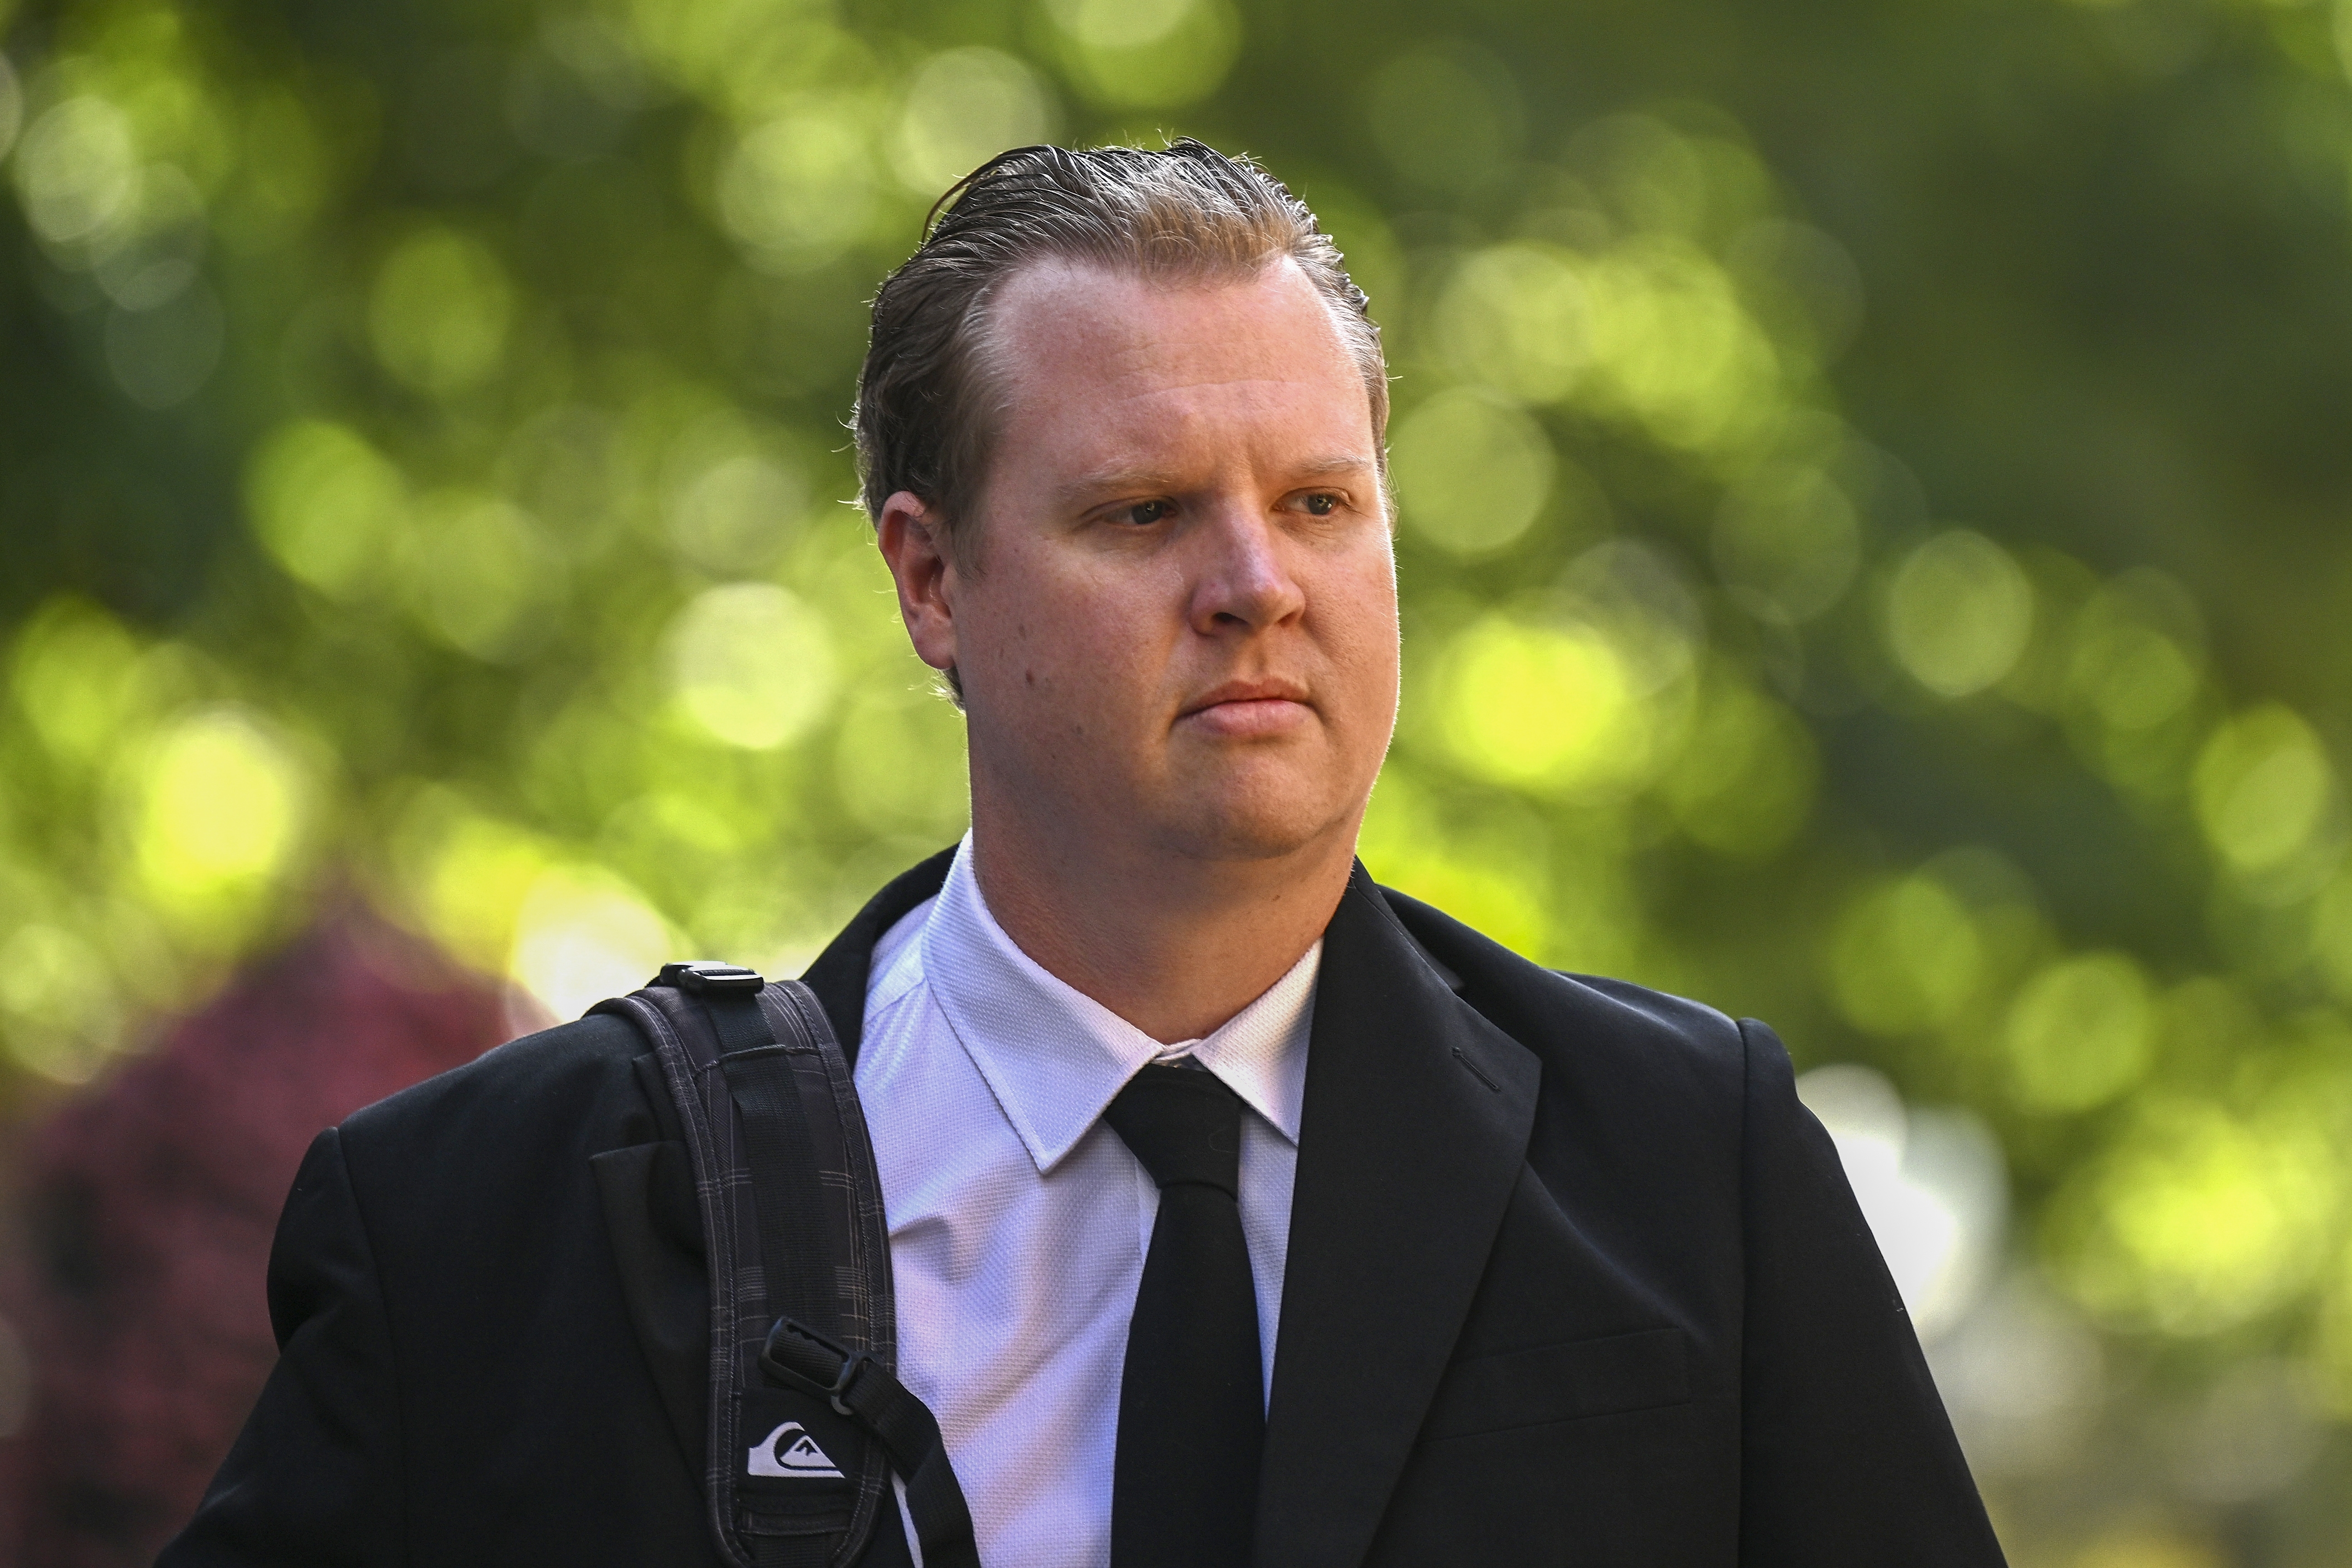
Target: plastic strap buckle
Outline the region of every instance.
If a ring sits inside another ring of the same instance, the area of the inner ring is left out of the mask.
[[[756,993],[766,985],[763,977],[755,970],[719,961],[704,960],[665,964],[651,985],[670,987],[697,995],[733,993]]]
[[[845,1416],[856,1416],[842,1397],[874,1358],[866,1352],[853,1352],[788,1317],[779,1317],[771,1328],[758,1361],[761,1369],[782,1383],[826,1398],[835,1411]]]

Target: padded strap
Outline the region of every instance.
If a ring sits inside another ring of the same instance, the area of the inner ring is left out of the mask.
[[[761,1278],[756,1292],[714,1277],[714,1291],[768,1316],[727,1321],[771,1324],[754,1370],[713,1343],[714,1406],[757,1382],[821,1396],[866,1434],[903,1482],[905,1506],[922,1568],[980,1568],[971,1520],[934,1416],[893,1374],[887,1232],[869,1142],[851,1076],[815,998],[790,982],[767,988],[757,974],[730,965],[668,965],[651,988],[603,1007],[632,1018],[657,1041],[682,1114],[703,1128],[691,1143],[709,1226],[722,1222],[728,1206],[712,1202],[730,1188],[749,1198],[748,1244],[710,1253],[741,1275],[755,1247]],[[754,1568],[845,1568],[862,1554],[873,1514],[863,1504],[848,1532],[734,1533],[734,1427],[721,1420],[728,1446],[709,1470],[722,1547]],[[694,1092],[695,1082],[725,1086],[724,1101]]]
[[[830,1333],[839,1332],[831,1291],[819,1285],[831,1280],[831,1249],[823,1222],[824,1196],[798,1085],[784,1048],[770,1040],[767,1022],[755,997],[707,998],[706,1002],[724,1048],[741,1036],[745,1014],[760,1043],[724,1051],[718,1062],[739,1115],[742,1136],[741,1151],[751,1179],[765,1295],[771,1316],[792,1316]]]
[[[896,1508],[887,1451],[849,1415],[779,1390],[756,1364],[779,1295],[850,1343],[894,1363],[887,1222],[870,1144],[853,1082],[821,1007],[793,981],[769,985],[752,970],[707,962],[670,965],[648,987],[593,1009],[628,1019],[656,1048],[658,1080],[691,1161],[709,1286],[709,1396],[703,1479],[714,1543],[727,1568],[849,1568],[864,1560],[873,1530]],[[838,1472],[781,1487],[774,1470],[745,1466],[757,1438],[796,1418],[823,1432],[820,1453]]]

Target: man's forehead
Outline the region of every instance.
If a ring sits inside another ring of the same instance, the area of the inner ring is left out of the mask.
[[[1352,375],[1344,344],[1324,300],[1300,269],[1286,257],[1245,276],[1159,279],[1108,267],[1055,258],[1032,264],[1008,280],[996,300],[991,331],[999,372],[1033,383],[1022,390],[1045,391],[1035,381],[1090,382],[1192,373],[1223,378],[1270,373],[1286,380],[1335,370]]]
[[[1359,368],[1310,280],[1287,260],[1239,278],[1160,281],[1093,266],[1044,263],[1009,282],[991,325],[990,372],[999,413],[990,467],[999,480],[1017,471],[1050,486],[1058,502],[1085,501],[1110,492],[1181,491],[1239,462],[1265,484],[1341,483],[1343,471],[1367,473],[1378,464],[1369,396]]]

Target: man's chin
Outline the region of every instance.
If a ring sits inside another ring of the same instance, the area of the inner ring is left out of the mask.
[[[1189,810],[1165,824],[1158,836],[1164,851],[1191,860],[1242,863],[1276,861],[1308,851],[1346,826],[1346,815],[1299,810],[1300,801],[1252,803],[1249,807]]]
[[[1213,758],[1184,758],[1155,785],[1159,840],[1168,851],[1198,860],[1247,862],[1275,860],[1301,853],[1351,828],[1363,805],[1346,787],[1347,768],[1337,764],[1327,748],[1254,748]],[[1183,761],[1209,762],[1210,766],[1181,766]]]

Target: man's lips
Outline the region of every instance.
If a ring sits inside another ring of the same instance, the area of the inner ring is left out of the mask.
[[[1304,721],[1310,710],[1306,689],[1295,683],[1275,680],[1231,681],[1212,690],[1185,708],[1181,718],[1222,736],[1244,737],[1278,734]]]

